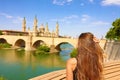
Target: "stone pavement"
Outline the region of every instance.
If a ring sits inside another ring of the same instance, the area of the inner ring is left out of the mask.
[[[112,61],[104,63],[104,72],[103,72],[105,80],[120,80],[120,61]],[[30,80],[66,80],[66,70],[64,69],[65,70],[60,70],[48,73],[40,76],[29,79]]]

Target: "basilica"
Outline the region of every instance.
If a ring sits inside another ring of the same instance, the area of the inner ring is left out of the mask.
[[[24,17],[22,24],[22,32],[28,32],[28,35],[36,36],[47,37],[59,37],[59,25],[57,21],[56,25],[56,29],[54,31],[50,32],[48,27],[48,23],[46,23],[45,27],[42,23],[38,29],[38,27],[37,22],[38,24],[38,21],[36,17],[35,17],[33,25],[33,29],[31,31],[30,28],[26,29],[26,20]]]

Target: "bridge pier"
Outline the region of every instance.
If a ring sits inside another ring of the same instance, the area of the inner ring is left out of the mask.
[[[32,36],[28,36],[28,40],[26,42],[25,50],[28,51],[32,50]]]
[[[27,36],[29,35],[24,36],[12,35],[1,35],[0,38],[0,42],[2,40],[6,40],[7,43],[12,44],[13,47],[16,46],[20,48],[20,47],[24,47],[24,49],[28,51],[31,50],[35,50],[34,45],[39,45],[39,42],[42,42],[49,46],[51,46],[51,52],[52,50],[54,51],[56,50],[54,50],[52,49],[55,49],[55,47],[57,51],[58,50],[59,52],[59,48],[57,48],[60,47],[58,45],[62,44],[63,43],[69,43],[75,47],[76,47],[77,41],[77,39],[68,38],[54,37],[44,37],[36,36],[36,37],[32,35],[30,34],[32,33],[28,33],[31,35]],[[57,47],[55,46],[58,46],[58,47]],[[17,44],[19,45],[16,45]]]
[[[55,45],[51,45],[50,48],[50,53],[54,53],[59,52],[56,48],[55,50]]]

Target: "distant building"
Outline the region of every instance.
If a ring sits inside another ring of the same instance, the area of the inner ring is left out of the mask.
[[[27,35],[36,36],[49,37],[59,37],[59,25],[57,21],[56,26],[56,27],[55,31],[50,32],[49,30],[48,23],[46,23],[45,28],[43,24],[42,23],[38,29],[38,27],[37,23],[38,23],[37,17],[35,17],[33,26],[33,30],[29,30],[31,29],[29,27],[27,31],[26,27],[27,29],[26,25],[26,21],[25,16],[22,22],[22,31],[17,31],[9,30],[0,30],[1,31],[2,31],[2,34],[5,35],[22,35],[26,36]]]
[[[1,31],[3,35],[14,35],[23,36],[27,36],[28,34],[28,32],[19,31],[9,30],[0,30]]]
[[[51,37],[59,37],[59,25],[57,21],[56,26],[56,27],[55,31],[50,32],[48,27],[48,23],[46,23],[45,27],[42,23],[38,29],[38,27],[37,22],[38,24],[38,21],[36,17],[35,17],[33,26],[33,30],[31,32],[29,28],[28,31],[26,31],[26,21],[24,17],[22,25],[22,30],[23,32],[28,32],[30,36],[31,35],[34,36],[38,36]]]

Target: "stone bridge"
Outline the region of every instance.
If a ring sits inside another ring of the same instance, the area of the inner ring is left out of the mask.
[[[13,48],[15,48],[24,47],[26,51],[27,50],[32,50],[39,46],[39,45],[44,44],[50,47],[52,45],[54,45],[56,49],[60,50],[58,49],[60,49],[60,45],[65,43],[69,43],[70,44],[74,47],[76,47],[77,43],[77,39],[67,38],[59,38],[45,37],[41,37],[27,36],[21,36],[7,35],[0,35],[0,43],[7,43],[11,44]]]
[[[26,51],[27,50],[32,50],[38,47],[39,45],[44,44],[50,47],[52,45],[54,45],[57,50],[60,50],[60,45],[66,43],[71,44],[75,49],[77,45],[77,39],[73,38],[60,38],[46,37],[41,37],[27,36],[23,36],[9,35],[0,35],[0,43],[7,43],[11,44],[13,48],[17,48],[24,47]],[[106,40],[100,40],[100,45],[103,49],[104,47],[104,43],[105,45]]]

